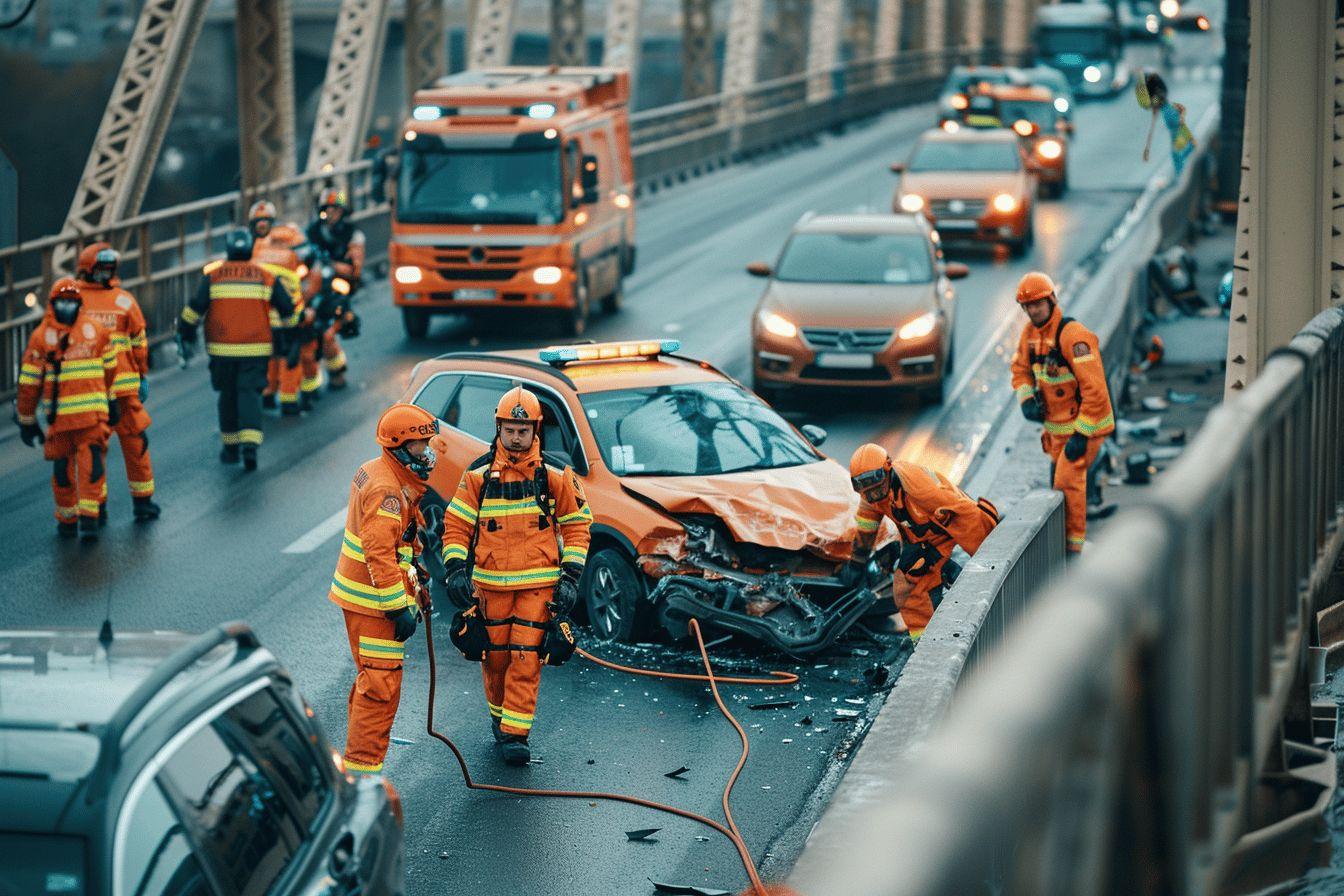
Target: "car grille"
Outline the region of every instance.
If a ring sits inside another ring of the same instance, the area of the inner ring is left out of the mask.
[[[802,331],[803,337],[810,347],[819,350],[850,352],[876,352],[885,347],[892,337],[893,329],[838,329],[803,327]]]
[[[977,218],[984,214],[988,206],[987,200],[982,199],[962,199],[958,200],[946,199],[936,199],[930,201],[930,211],[935,218],[944,216],[957,217]],[[954,210],[948,206],[954,201],[962,204],[961,210]]]
[[[799,376],[803,379],[862,382],[890,382],[892,378],[889,370],[883,366],[876,366],[869,368],[856,369],[844,368],[825,368],[812,364],[808,364],[802,370]]]

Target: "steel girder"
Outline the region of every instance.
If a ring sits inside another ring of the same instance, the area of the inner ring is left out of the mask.
[[[983,57],[986,29],[986,11],[985,6],[986,0],[964,0],[962,11],[962,33],[956,36],[956,44],[972,48]]]
[[[873,55],[880,59],[894,58],[900,50],[903,0],[878,0],[874,36]],[[882,83],[890,83],[894,78],[894,67],[890,65],[880,65],[877,71],[877,78]]]
[[[640,24],[642,9],[642,0],[609,0],[605,25],[602,64],[608,67],[625,68],[630,72],[632,94],[635,88],[640,58],[641,42]]]
[[[447,73],[446,17],[444,0],[405,0],[404,35],[404,64],[405,102],[409,104],[416,90],[422,89]]]
[[[682,57],[683,99],[689,100],[712,95],[716,92],[716,63],[714,51],[714,37],[711,0],[682,0]]]
[[[726,42],[722,89],[725,94],[747,90],[757,82],[760,68],[764,0],[732,0]]]
[[[509,65],[514,37],[514,16],[516,0],[474,0],[474,12],[470,37],[470,47],[468,55],[468,68],[476,69]]]
[[[848,0],[849,14],[847,41],[850,48],[849,59],[865,59],[872,52],[874,40],[874,23],[875,13],[873,0]]]
[[[1001,45],[1004,59],[1000,60],[1006,64],[1016,64],[1027,49],[1027,41],[1035,5],[1031,0],[1003,0],[1002,15]]]
[[[566,66],[582,66],[587,64],[587,50],[584,23],[584,0],[550,0],[550,32],[549,59],[551,64]]]
[[[98,130],[62,232],[93,234],[111,222],[136,214],[147,189],[190,56],[204,21],[208,0],[145,0]]]
[[[775,0],[775,15],[772,22],[774,43],[776,50],[776,61],[768,77],[781,77],[804,72],[807,56],[808,17],[810,0]]]
[[[923,26],[924,26],[923,49],[930,53],[941,52],[946,46],[946,0],[925,0]]]
[[[249,188],[294,175],[296,152],[292,9],[290,0],[236,0],[235,34],[236,38],[241,177],[243,188]]]
[[[387,0],[342,0],[305,169],[309,172],[318,172],[353,161],[361,150],[375,91],[382,55],[387,14]]]

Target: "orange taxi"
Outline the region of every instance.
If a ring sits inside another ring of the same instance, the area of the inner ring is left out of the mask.
[[[1004,126],[1013,130],[1018,136],[1043,191],[1054,197],[1062,196],[1067,189],[1070,125],[1058,111],[1055,105],[1056,96],[1048,88],[1036,86],[992,86],[987,91],[997,102],[998,114]]]
[[[822,650],[877,601],[871,590],[844,588],[834,573],[849,558],[857,500],[845,469],[818,451],[826,432],[815,426],[794,427],[749,390],[708,363],[683,356],[675,339],[480,353],[450,353],[417,365],[403,398],[429,411],[443,423],[434,444],[438,459],[423,506],[432,531],[438,528],[446,495],[451,498],[464,468],[488,451],[495,434],[494,410],[501,394],[519,383],[537,394],[543,409],[542,447],[552,465],[570,465],[581,480],[594,513],[593,538],[580,590],[588,620],[599,637],[634,640],[659,627],[675,637],[686,637],[686,621],[693,616],[714,629],[749,637],[797,657]],[[888,552],[879,552],[879,565],[889,565]]]

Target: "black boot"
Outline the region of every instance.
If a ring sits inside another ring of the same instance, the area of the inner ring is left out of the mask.
[[[97,541],[99,537],[99,532],[97,519],[93,517],[87,517],[81,516],[78,521],[78,533],[81,541],[86,543]]]
[[[258,450],[256,445],[243,445],[241,454],[244,469],[248,471],[256,471],[258,462]]]
[[[329,372],[328,389],[332,391],[339,391],[347,388],[346,369]]]
[[[262,405],[263,409],[274,410],[277,406],[277,400],[275,394],[263,394],[262,399]]]
[[[68,522],[64,521],[58,521],[57,530],[58,535],[64,538],[73,538],[77,535],[78,531],[77,523],[73,521]]]
[[[107,508],[105,503],[101,503],[99,507],[99,511],[97,523],[98,527],[101,528],[105,526],[107,522],[108,516]]]
[[[527,737],[519,735],[505,734],[499,744],[501,754],[506,764],[513,766],[524,766],[530,762],[531,756]]]
[[[221,463],[228,464],[235,464],[239,462],[240,458],[240,450],[238,445],[224,445],[221,450],[219,457]]]
[[[507,736],[502,731],[499,718],[493,717],[491,719],[491,726],[492,734],[496,743],[502,743]]]
[[[305,391],[300,394],[300,411],[313,411],[318,393],[314,390],[312,391]]]
[[[301,409],[298,402],[286,402],[281,404],[281,415],[287,417],[298,417],[301,413]]]
[[[133,513],[135,521],[146,521],[158,519],[161,511],[159,506],[149,497],[133,497]]]

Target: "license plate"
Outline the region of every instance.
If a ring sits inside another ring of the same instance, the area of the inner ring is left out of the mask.
[[[978,222],[973,220],[955,220],[941,219],[936,222],[936,227],[940,232],[945,231],[973,231],[978,229]]]
[[[492,300],[496,298],[496,291],[493,289],[479,288],[461,288],[453,291],[453,297],[457,300]]]
[[[817,355],[816,362],[818,367],[853,369],[865,369],[873,366],[873,355],[866,353],[848,353],[822,352]]]

